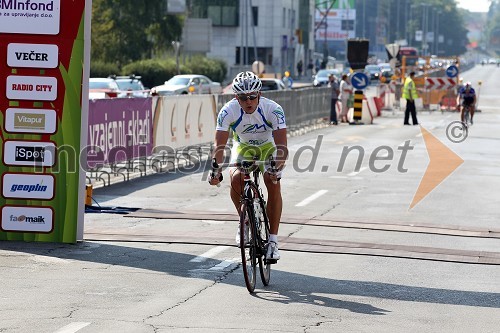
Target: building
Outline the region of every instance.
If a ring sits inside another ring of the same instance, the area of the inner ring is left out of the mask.
[[[183,42],[185,52],[204,52],[207,56],[226,60],[229,70],[228,77],[244,69],[249,69],[255,60],[264,62],[266,73],[283,74],[286,70],[296,77],[296,63],[301,59],[305,67],[314,51],[314,22],[313,15],[315,7],[315,0],[190,0],[188,4],[188,15]],[[197,25],[197,29],[192,26]],[[200,49],[200,45],[205,49]]]

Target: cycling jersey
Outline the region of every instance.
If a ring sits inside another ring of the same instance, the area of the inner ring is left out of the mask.
[[[221,131],[233,130],[233,138],[236,144],[235,146],[237,159],[245,158],[246,159],[256,155],[261,160],[265,160],[275,151],[275,146],[273,136],[273,131],[286,128],[285,114],[281,106],[275,102],[271,100],[261,96],[257,108],[253,113],[249,114],[243,111],[236,98],[233,99],[224,105],[221,109],[218,116],[216,130]]]
[[[468,92],[467,92],[465,87],[462,87],[459,92],[460,99],[462,100],[464,105],[472,105],[474,101],[475,95],[475,90],[471,87]]]

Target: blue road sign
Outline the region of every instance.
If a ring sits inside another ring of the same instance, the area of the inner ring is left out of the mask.
[[[446,69],[446,75],[451,78],[453,78],[457,76],[459,71],[457,67],[458,66],[452,65]]]
[[[368,86],[369,82],[368,76],[365,73],[359,72],[355,73],[354,73],[351,78],[351,82],[352,86],[356,89],[364,89]]]

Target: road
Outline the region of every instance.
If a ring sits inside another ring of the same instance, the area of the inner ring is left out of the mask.
[[[281,260],[273,267],[270,286],[264,287],[258,282],[255,294],[249,294],[244,285],[238,250],[234,242],[237,218],[228,195],[229,187],[227,179],[220,188],[207,186],[205,167],[151,176],[95,190],[94,198],[102,206],[119,206],[140,209],[127,215],[103,213],[86,214],[84,242],[74,245],[2,242],[0,248],[2,291],[0,299],[0,332],[241,332],[257,330],[271,332],[496,332],[500,324],[500,131],[500,107],[497,102],[500,68],[483,65],[463,74],[465,81],[483,81],[479,93],[479,112],[465,140],[459,144],[447,128],[459,115],[452,112],[425,111],[418,114],[420,126],[403,126],[403,113],[386,111],[371,125],[340,125],[320,129],[289,139],[290,157],[283,181],[284,213],[280,230]],[[448,156],[456,156],[461,163],[451,172]],[[443,172],[450,174],[439,183],[434,176]],[[429,167],[431,178],[424,176]]]

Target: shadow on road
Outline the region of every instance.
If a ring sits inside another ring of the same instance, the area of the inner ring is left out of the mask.
[[[479,292],[419,287],[376,282],[329,279],[281,271],[276,268],[272,272],[271,285],[262,290],[258,290],[253,296],[268,301],[286,303],[300,303],[337,308],[342,308],[353,312],[376,315],[382,315],[388,311],[363,303],[336,299],[325,295],[357,296],[392,300],[480,307],[500,308],[500,293]],[[193,278],[190,270],[199,268],[199,263],[190,263],[194,256],[190,254],[149,249],[98,242],[85,242],[74,245],[68,244],[11,242],[0,242],[0,250],[12,251],[22,253],[108,265],[134,268],[154,271],[180,277]],[[237,285],[245,289],[243,280],[240,276],[232,278],[227,276],[233,271],[220,271],[217,277],[213,274],[199,275],[198,278]],[[7,265],[13,266],[18,259],[14,256]],[[212,265],[219,260],[212,259]]]

